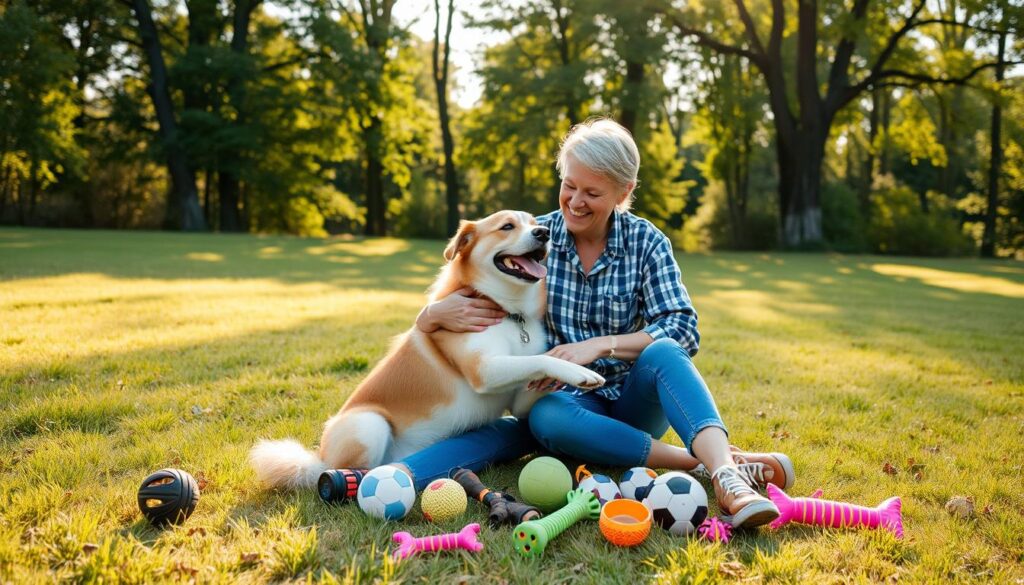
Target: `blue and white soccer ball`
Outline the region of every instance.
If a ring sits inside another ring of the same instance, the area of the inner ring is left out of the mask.
[[[403,471],[393,466],[385,465],[373,469],[365,475],[360,484],[357,497],[359,507],[367,515],[388,520],[397,520],[403,518],[412,510],[416,497],[416,493],[411,477]]]
[[[680,472],[668,472],[657,477],[642,502],[651,510],[654,522],[674,535],[685,536],[694,533],[697,527],[707,518],[708,510],[707,493],[701,484],[688,474]]]
[[[593,492],[597,497],[602,506],[613,499],[618,499],[622,497],[618,487],[610,477],[600,474],[592,474],[580,481],[578,487],[587,491]]]
[[[626,471],[623,475],[619,483],[619,488],[623,498],[641,501],[646,493],[647,488],[652,484],[657,476],[656,472],[650,468],[642,467],[633,467]]]

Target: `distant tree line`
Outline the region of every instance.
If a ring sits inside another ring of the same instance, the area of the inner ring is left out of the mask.
[[[341,232],[439,238],[451,233],[459,220],[507,207],[543,213],[555,207],[559,181],[553,165],[560,137],[573,125],[595,115],[611,116],[636,135],[643,159],[635,211],[655,222],[685,248],[765,249],[774,247],[915,254],[1024,255],[1024,93],[1021,89],[1024,6],[1010,0],[729,0],[722,2],[575,0],[433,1],[422,16],[433,24],[433,38],[419,38],[406,28],[414,15],[403,0],[0,0],[0,224],[270,232],[316,235]],[[483,97],[468,110],[452,101],[453,84],[468,77],[451,64],[452,16],[458,10],[495,40],[483,51],[477,75]]]

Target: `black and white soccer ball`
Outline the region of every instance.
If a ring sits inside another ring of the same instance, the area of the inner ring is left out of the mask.
[[[674,471],[657,476],[642,502],[651,510],[654,522],[675,535],[684,536],[692,534],[708,515],[708,501],[706,491],[698,481],[686,473]]]
[[[592,474],[579,482],[579,488],[589,491],[595,494],[600,502],[601,506],[612,500],[622,498],[618,485],[607,475],[597,474]]]
[[[619,483],[620,492],[624,498],[641,501],[649,488],[657,476],[656,472],[649,468],[645,467],[632,467],[623,474]]]

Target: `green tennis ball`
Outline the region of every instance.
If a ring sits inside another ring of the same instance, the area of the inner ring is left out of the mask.
[[[545,513],[551,512],[560,508],[567,503],[566,495],[572,488],[572,477],[567,467],[560,461],[551,457],[544,456],[533,459],[523,469],[520,474],[518,484],[520,494],[526,503],[535,506]]]

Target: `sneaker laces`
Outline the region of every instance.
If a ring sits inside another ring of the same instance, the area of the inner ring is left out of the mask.
[[[757,494],[754,490],[748,483],[737,467],[722,466],[712,474],[712,480],[717,478],[719,487],[727,493],[737,496],[748,494]]]
[[[759,489],[765,486],[768,482],[764,476],[766,465],[758,462],[747,462],[740,457],[734,455],[734,459],[737,463],[736,469],[743,480],[753,489]],[[690,474],[700,479],[712,480],[712,475],[703,464],[699,464],[698,466],[689,471]]]

